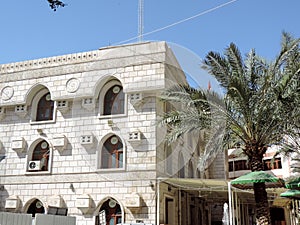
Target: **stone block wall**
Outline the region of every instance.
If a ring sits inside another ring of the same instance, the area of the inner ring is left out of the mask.
[[[60,196],[68,210],[68,214],[77,216],[77,225],[88,225],[95,224],[94,220],[104,200],[111,197],[118,201],[122,207],[123,221],[130,222],[141,220],[147,223],[155,223],[156,204],[155,195],[155,181],[157,174],[157,117],[160,105],[157,98],[168,82],[166,78],[166,61],[172,55],[164,42],[145,43],[105,48],[94,51],[9,64],[0,65],[0,120],[0,155],[6,156],[0,163],[0,210],[5,210],[5,200],[12,196],[17,196],[20,202],[19,207],[12,210],[25,213],[33,199],[39,199],[47,210],[49,200],[54,196]],[[124,167],[119,169],[100,169],[100,161],[101,149],[105,139],[112,134],[117,135],[122,141],[124,148]],[[109,82],[118,82],[122,85],[125,96],[125,112],[121,115],[103,115],[101,99]],[[49,171],[45,173],[35,172],[28,172],[28,153],[36,143],[42,140],[47,141],[50,145]],[[54,121],[50,122],[39,122],[34,120],[35,102],[35,95],[42,89],[48,90],[55,105]],[[89,194],[91,201],[91,207],[85,215],[75,204],[77,197],[84,194]],[[138,208],[127,206],[126,200],[135,192],[140,196],[141,202]],[[129,134],[138,130],[141,135],[141,140],[137,142],[130,140]],[[170,74],[168,80],[185,80],[184,74]],[[93,141],[89,144],[83,144],[80,139],[86,135],[92,137]],[[132,101],[131,97],[136,94],[141,94],[142,101]],[[56,141],[63,142],[65,146],[57,146]],[[61,107],[64,103],[69,107]],[[14,143],[19,147],[13,147]]]

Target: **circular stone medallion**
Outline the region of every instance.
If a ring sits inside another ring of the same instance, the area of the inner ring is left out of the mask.
[[[14,91],[13,87],[7,86],[3,88],[1,92],[1,98],[6,101],[7,100],[11,99],[14,93]]]
[[[75,78],[72,78],[68,80],[66,84],[66,88],[67,92],[72,93],[76,92],[78,89],[80,84],[79,80]]]

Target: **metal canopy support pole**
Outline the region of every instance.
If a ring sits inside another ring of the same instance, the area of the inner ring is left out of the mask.
[[[156,215],[157,219],[156,217],[156,224],[159,224],[160,218],[160,180],[157,180],[156,187],[157,197],[156,197],[157,199],[156,208],[157,206],[156,213],[157,211]]]
[[[233,225],[233,221],[232,206],[232,197],[231,186],[231,182],[228,182],[228,191],[229,207],[229,224],[232,225]]]

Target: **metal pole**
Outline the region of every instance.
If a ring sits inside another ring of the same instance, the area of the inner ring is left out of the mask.
[[[144,0],[139,0],[138,15],[139,13],[138,20],[138,41],[141,42],[143,41],[143,22],[144,24],[143,18],[144,2]]]
[[[232,220],[233,222],[232,209],[232,198],[231,187],[231,183],[229,180],[228,185],[228,190],[229,206],[229,224],[232,225],[233,225]]]

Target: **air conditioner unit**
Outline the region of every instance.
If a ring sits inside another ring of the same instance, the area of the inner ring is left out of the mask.
[[[41,170],[41,165],[42,167],[41,162],[42,161],[29,161],[28,166],[28,170],[31,171],[36,171]]]

